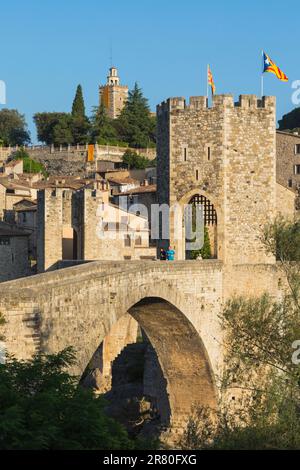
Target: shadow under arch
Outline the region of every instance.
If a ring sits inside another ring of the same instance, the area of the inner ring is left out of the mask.
[[[217,406],[217,395],[214,376],[207,352],[199,334],[189,320],[179,309],[169,302],[159,297],[146,297],[132,306],[128,312],[139,324],[146,334],[155,350],[166,384],[169,403],[169,423],[163,423],[175,428],[182,428],[186,423],[191,412],[192,407],[196,405],[208,406],[215,410]],[[166,422],[167,414],[163,410],[159,410],[162,417]]]

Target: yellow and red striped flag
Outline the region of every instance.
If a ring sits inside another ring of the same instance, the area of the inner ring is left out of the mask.
[[[210,69],[210,66],[208,65],[207,69],[207,73],[208,77],[207,75],[208,85],[212,86],[211,87],[212,93],[213,96],[215,94],[216,90],[216,89],[213,78],[212,73]]]
[[[282,81],[288,81],[288,77],[285,74],[271,59],[263,50],[263,73],[265,72],[269,72],[275,74],[278,79]]]

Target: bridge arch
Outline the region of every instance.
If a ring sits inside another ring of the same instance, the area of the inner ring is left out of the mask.
[[[171,303],[161,298],[155,297],[146,297],[131,307],[129,312],[143,328],[156,352],[160,366],[167,384],[167,391],[171,416],[170,424],[176,427],[185,423],[193,405],[201,404],[216,409],[217,397],[214,377],[208,355],[200,336],[192,324],[182,312]]]
[[[155,390],[156,405],[160,416],[161,425],[182,428],[185,424],[193,406],[199,404],[215,409],[217,405],[217,396],[214,375],[206,349],[200,336],[193,325],[180,309],[170,302],[161,297],[146,296],[132,305],[127,312],[140,326],[145,333],[155,351],[163,377],[160,378],[160,372],[152,370],[152,378],[155,373],[160,383],[152,384],[146,383],[146,390]],[[111,327],[119,324],[124,315]]]

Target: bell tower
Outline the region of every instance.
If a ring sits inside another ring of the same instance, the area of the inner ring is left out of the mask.
[[[111,67],[109,70],[109,74],[107,78],[107,84],[110,85],[115,85],[119,86],[120,84],[120,79],[118,76],[118,71],[116,67]]]
[[[118,71],[116,67],[112,66],[109,70],[109,74],[107,77],[107,84],[99,87],[99,96],[100,104],[104,105],[110,118],[115,119],[118,117],[122,110],[128,97],[128,86],[124,86],[120,84],[120,79],[118,75]]]

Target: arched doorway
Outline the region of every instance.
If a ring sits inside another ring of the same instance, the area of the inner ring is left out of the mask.
[[[186,249],[185,254],[185,259],[196,259],[200,255],[204,259],[213,258],[217,258],[218,249],[217,242],[217,213],[213,203],[205,196],[202,194],[194,194],[191,198],[188,203],[192,207],[192,211],[189,213],[192,220],[190,222],[194,231],[195,231],[196,217],[196,208],[201,208],[203,217],[204,230],[203,239],[203,248],[194,250]],[[186,248],[190,240],[186,240]]]

